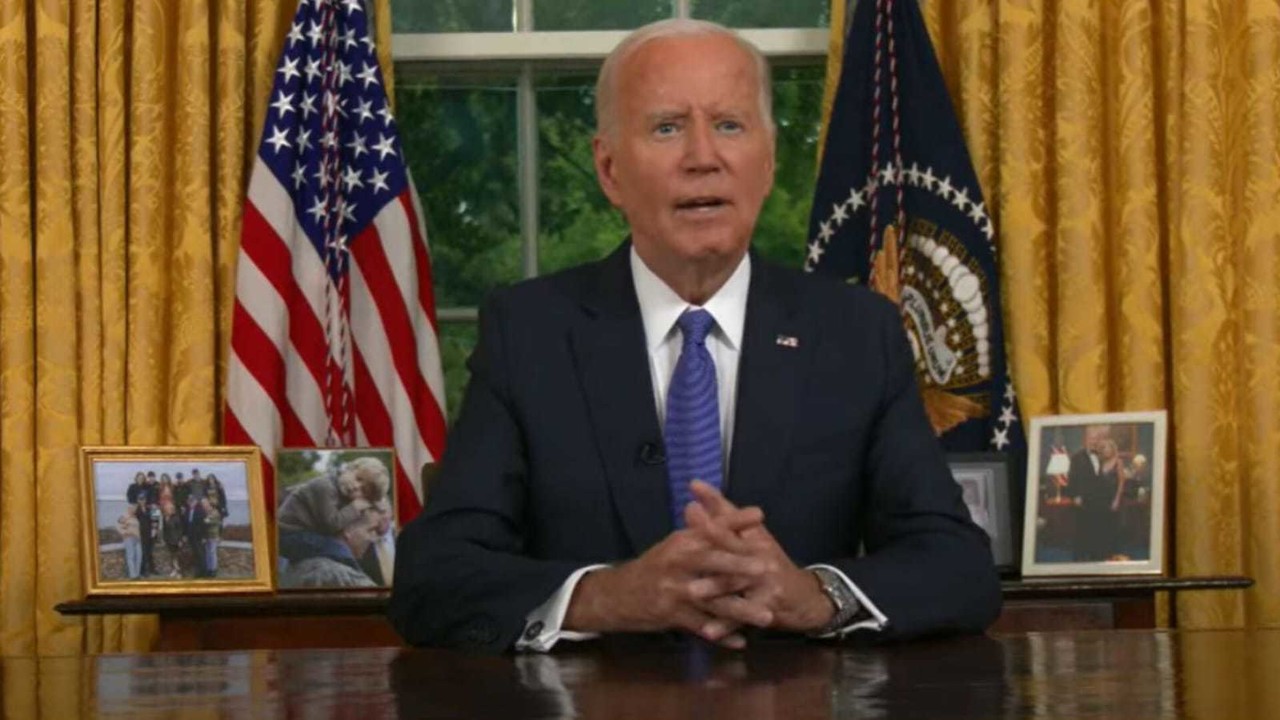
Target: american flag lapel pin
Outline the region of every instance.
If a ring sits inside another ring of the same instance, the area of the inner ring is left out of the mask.
[[[789,335],[780,334],[776,336],[775,342],[777,346],[789,348],[799,348],[799,340],[797,337]]]

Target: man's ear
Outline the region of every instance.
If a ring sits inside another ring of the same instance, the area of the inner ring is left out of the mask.
[[[776,129],[772,132],[770,152],[766,170],[768,177],[768,183],[765,190],[765,200],[771,194],[774,184],[776,176]]]
[[[594,136],[592,143],[594,163],[598,181],[604,194],[615,207],[621,207],[619,200],[620,196],[617,180],[614,173],[615,167],[613,153],[608,141],[601,133]]]

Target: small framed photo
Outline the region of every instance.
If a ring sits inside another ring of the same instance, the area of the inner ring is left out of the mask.
[[[1011,497],[1011,476],[1008,456],[1002,453],[985,452],[981,453],[952,453],[947,455],[947,462],[954,479],[961,486],[963,500],[974,522],[989,534],[995,564],[1002,574],[1016,573],[1018,557],[1015,547],[1019,534],[1015,525],[1015,518],[1021,517],[1012,510]]]
[[[1042,417],[1031,420],[1022,567],[1023,576],[1157,574],[1164,572],[1166,413],[1162,411]]]
[[[273,590],[260,454],[255,447],[153,447],[93,446],[82,448],[82,466],[85,568],[86,594],[92,595],[191,594],[266,592]]]
[[[280,450],[276,457],[275,521],[276,541],[275,566],[280,590],[312,590],[333,589],[350,590],[390,588],[393,579],[396,524],[394,485],[394,454],[391,448],[301,448]]]

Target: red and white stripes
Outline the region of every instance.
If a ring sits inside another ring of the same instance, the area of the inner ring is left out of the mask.
[[[382,208],[358,237],[349,239],[350,257],[346,286],[351,343],[335,346],[327,341],[325,329],[334,319],[324,317],[341,307],[325,298],[337,289],[323,255],[298,224],[290,194],[261,161],[253,170],[245,211],[228,377],[225,439],[228,443],[259,445],[267,459],[266,476],[272,484],[275,449],[283,447],[313,447],[327,443],[334,408],[325,401],[326,368],[343,367],[343,390],[353,401],[355,444],[362,446],[395,447],[397,495],[401,520],[416,515],[422,505],[421,466],[441,458],[445,439],[444,384],[441,370],[428,249],[412,184]]]

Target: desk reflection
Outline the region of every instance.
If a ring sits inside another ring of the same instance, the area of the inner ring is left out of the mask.
[[[721,651],[695,640],[612,639],[550,655],[521,655],[508,662],[501,681],[478,667],[490,661],[473,657],[474,666],[451,663],[447,666],[424,654],[405,654],[393,661],[392,678],[402,717],[414,716],[424,707],[433,718],[441,703],[460,703],[438,717],[492,717],[723,718],[750,720],[771,718],[890,717],[902,709],[931,716],[945,715],[958,707],[979,718],[1001,715],[1005,697],[1005,646],[991,638],[980,637],[888,648],[853,648],[783,641],[758,641],[746,652]],[[456,688],[469,685],[474,691],[457,692]]]
[[[1135,631],[1043,634],[938,640],[879,647],[838,646],[760,639],[744,652],[721,651],[689,640],[621,638],[570,646],[553,654],[490,657],[431,650],[386,649],[162,654],[55,658],[4,658],[0,663],[0,704],[4,718],[210,718],[273,717],[375,720],[386,718],[771,718],[998,717],[1253,718],[1280,716],[1280,631],[1166,632]]]

